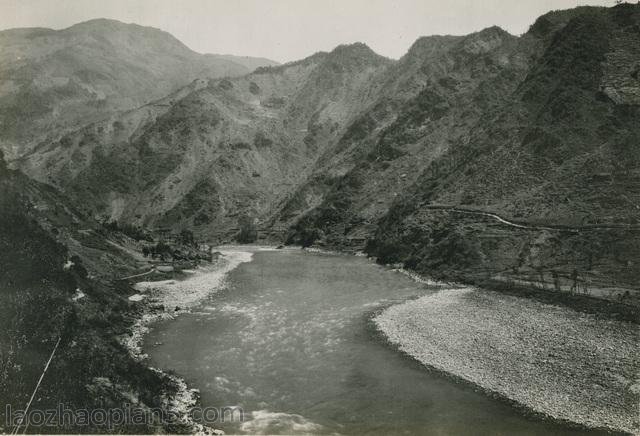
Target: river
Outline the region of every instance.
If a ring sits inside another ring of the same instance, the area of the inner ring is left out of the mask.
[[[244,422],[219,422],[213,426],[229,433],[301,433],[467,435],[497,434],[556,435],[585,434],[585,430],[577,430],[524,415],[507,404],[476,391],[470,386],[455,382],[392,349],[376,331],[370,319],[375,312],[388,305],[435,291],[435,287],[415,281],[405,275],[374,264],[360,257],[287,250],[256,251],[251,262],[241,264],[230,273],[224,288],[208,297],[195,309],[174,319],[156,324],[146,338],[144,347],[154,366],[174,370],[192,386],[200,389],[203,407],[241,406],[244,411]]]

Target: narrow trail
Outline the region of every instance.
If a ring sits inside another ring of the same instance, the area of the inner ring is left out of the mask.
[[[516,228],[530,230],[538,230],[561,231],[577,233],[584,231],[595,230],[640,230],[640,225],[618,224],[594,224],[579,226],[555,225],[540,225],[532,224],[522,221],[514,221],[503,217],[495,213],[446,205],[424,205],[424,209],[439,210],[457,213],[464,214],[488,217],[493,219],[505,225]]]
[[[119,278],[116,280],[126,280],[128,279],[140,277],[156,272],[156,268],[154,267],[152,267],[149,271],[142,273],[134,275]]]

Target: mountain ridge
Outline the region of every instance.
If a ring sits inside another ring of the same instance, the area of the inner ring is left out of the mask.
[[[242,77],[198,80],[174,94],[76,130],[19,161],[19,167],[38,180],[53,184],[90,209],[96,217],[177,231],[187,227],[212,240],[230,241],[242,222],[252,221],[266,238],[280,239],[288,231],[288,242],[354,250],[363,249],[384,261],[403,262],[418,269],[417,257],[427,257],[434,241],[431,229],[443,226],[453,239],[451,250],[473,253],[471,263],[440,265],[434,272],[469,277],[496,278],[490,261],[521,278],[542,267],[548,276],[554,268],[566,275],[572,261],[586,278],[617,273],[630,284],[637,280],[625,263],[603,258],[597,274],[583,264],[578,252],[585,240],[544,235],[531,239],[504,228],[493,234],[486,225],[427,207],[436,204],[470,207],[518,220],[570,225],[613,221],[632,223],[636,215],[635,151],[632,146],[637,131],[632,126],[640,93],[635,70],[638,6],[622,5],[611,8],[581,8],[544,14],[520,37],[493,26],[465,36],[435,36],[419,38],[398,61],[381,57],[363,43],[346,44],[284,65],[261,67]],[[552,241],[573,260],[567,261],[548,254],[548,265],[536,254],[548,249]],[[601,166],[614,156],[618,163],[615,171]],[[617,246],[625,258],[635,252],[622,243]],[[503,255],[522,260],[516,266]]]
[[[197,54],[167,32],[134,24],[126,24],[113,20],[100,19],[81,23],[61,30],[19,29],[0,32],[0,143],[9,161],[21,156],[40,143],[54,140],[68,129],[93,122],[119,111],[130,109],[164,96],[198,77],[218,77],[248,74],[254,67],[274,62],[262,59]]]

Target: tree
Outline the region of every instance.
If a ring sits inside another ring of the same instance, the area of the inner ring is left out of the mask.
[[[0,150],[0,177],[2,177],[8,172],[5,160],[4,159],[4,154],[2,150]]]
[[[253,219],[248,216],[244,216],[239,219],[238,223],[240,230],[236,237],[236,240],[241,243],[252,243],[256,241],[258,236],[258,232]]]
[[[163,260],[167,258],[172,256],[171,247],[163,241],[159,241],[155,246],[151,248],[151,252],[152,258],[158,257]]]
[[[192,231],[187,229],[183,229],[180,233],[179,238],[180,242],[185,245],[191,245],[191,246],[195,245],[195,240],[194,235]]]

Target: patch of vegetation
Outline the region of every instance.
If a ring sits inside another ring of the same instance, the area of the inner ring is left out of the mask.
[[[211,222],[217,214],[220,203],[218,196],[217,187],[214,182],[208,179],[199,181],[172,209],[165,213],[161,220],[161,224],[166,225],[172,225],[176,223],[187,221],[192,217],[194,226],[206,225]]]
[[[595,10],[589,9],[569,20],[565,27],[556,33],[542,59],[527,77],[524,83],[523,101],[545,103],[550,95],[569,93],[574,95],[579,89],[594,90],[598,88],[602,74],[602,63],[609,48],[610,27],[605,15]]]
[[[197,246],[196,241],[194,235],[192,231],[188,229],[184,229],[180,232],[178,240],[181,244],[189,246]]]
[[[137,308],[129,304],[125,296],[133,291],[124,284],[118,286],[90,279],[79,257],[70,255],[66,247],[55,241],[30,214],[34,207],[20,194],[22,185],[6,177],[0,183],[3,194],[0,198],[0,331],[0,400],[14,410],[23,410],[56,342],[60,339],[60,344],[31,407],[41,409],[55,409],[60,402],[72,410],[121,407],[130,402],[130,392],[148,407],[162,407],[161,398],[164,393],[175,392],[177,387],[162,375],[133,360],[115,336],[128,333]],[[106,432],[107,428],[70,426],[65,428],[47,427],[38,431],[72,433],[80,431],[94,433]],[[119,426],[111,431],[126,433],[148,433],[163,427],[161,422],[157,426],[133,425]],[[0,422],[6,423],[5,406],[0,411]]]
[[[249,143],[245,142],[235,142],[230,144],[230,147],[235,150],[249,150],[251,149],[251,145]]]
[[[262,132],[257,132],[255,135],[254,140],[254,144],[256,148],[263,148],[270,147],[273,143],[273,141],[269,138]]]
[[[192,94],[176,103],[168,112],[158,118],[152,130],[149,132],[150,138],[154,138],[166,145],[171,145],[171,150],[184,150],[191,136],[198,132],[203,133],[208,129],[215,128],[222,121],[222,117],[216,107],[209,104],[196,94]]]
[[[154,259],[158,258],[164,261],[173,258],[173,250],[170,245],[163,241],[158,241],[155,245],[149,246],[144,246],[142,250],[144,257],[150,257]]]
[[[8,173],[6,162],[4,159],[4,153],[1,149],[0,152],[0,179]]]
[[[329,187],[327,195],[322,203],[298,220],[291,228],[286,239],[286,244],[300,244],[306,247],[323,238],[324,235],[331,233],[329,229],[335,226],[343,225],[349,218],[352,202],[364,186],[364,173],[354,169],[342,177],[326,181]]]
[[[233,84],[230,80],[226,79],[223,79],[218,82],[218,87],[223,90],[230,90],[234,88]]]
[[[100,147],[94,151],[92,160],[90,166],[80,173],[76,186],[90,193],[87,197],[99,197],[106,192],[111,191],[126,193],[130,193],[135,185],[135,176],[139,173],[139,168],[132,159],[126,158],[125,156],[107,152]]]
[[[120,224],[116,221],[105,221],[101,223],[103,227],[108,230],[122,233],[137,241],[144,241],[153,242],[153,238],[151,234],[146,230],[139,226],[131,224]]]
[[[286,101],[284,98],[280,97],[269,97],[269,98],[262,100],[261,103],[262,106],[274,109],[278,109],[282,108],[286,105]]]
[[[249,84],[249,92],[250,92],[255,95],[259,95],[260,93],[260,88],[255,82],[251,81]]]
[[[376,128],[377,124],[376,120],[368,113],[361,116],[352,123],[348,127],[341,139],[341,142],[354,142],[359,141],[367,137]]]
[[[238,221],[239,232],[236,236],[236,241],[244,244],[253,243],[257,241],[258,237],[258,231],[253,218],[247,215],[241,217]]]
[[[426,273],[437,278],[451,278],[457,276],[467,268],[478,266],[481,262],[481,251],[473,236],[468,235],[451,222],[445,220],[436,222],[430,227],[408,227],[393,231],[379,231],[373,240],[369,240],[365,250],[368,254],[376,257],[379,263],[388,264],[401,263],[407,268],[420,272]]]

